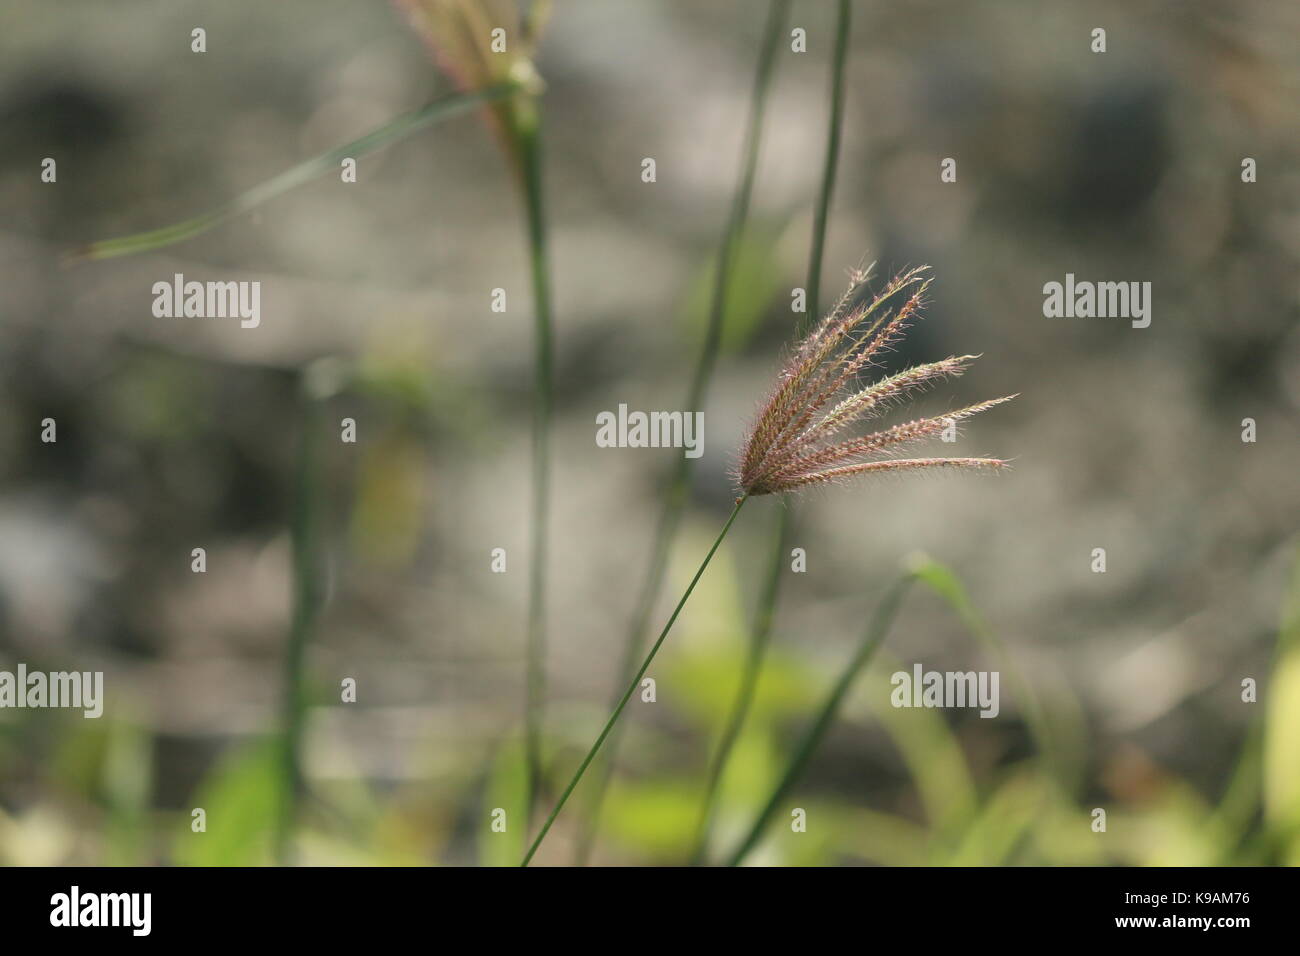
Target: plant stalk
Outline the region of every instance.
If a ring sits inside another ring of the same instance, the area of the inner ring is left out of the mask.
[[[521,867],[527,867],[535,855],[558,815],[611,732],[664,642],[673,625],[727,534],[749,495],[745,495],[737,499],[730,515],[701,563],[658,637],[635,674],[603,728],[549,815],[521,863]]]
[[[301,389],[302,421],[295,475],[295,497],[291,523],[293,586],[293,605],[290,630],[284,659],[280,810],[276,829],[275,852],[280,865],[292,864],[292,840],[304,788],[301,752],[305,726],[306,696],[304,676],[306,652],[319,610],[321,596],[318,535],[319,463],[319,432],[323,421],[320,402],[304,385]]]
[[[789,502],[779,515],[767,586],[760,597],[743,680],[715,761],[709,772],[700,824],[693,841],[692,864],[703,863],[718,788],[735,743],[747,718],[767,648],[779,593],[778,582],[793,521],[793,506]],[[851,23],[850,0],[839,0],[835,44],[832,57],[830,88],[831,103],[822,176],[815,211],[807,281],[807,309],[797,331],[801,337],[806,326],[820,315],[819,292],[831,201],[836,180],[843,119],[845,68]]]
[[[716,799],[723,774],[752,705],[770,636],[789,535],[788,506],[777,515],[774,544],[752,631],[740,684],[714,758],[710,766],[699,818],[693,839],[690,865],[702,865],[707,851],[709,829],[712,823]]]
[[[550,284],[550,260],[542,179],[541,123],[538,105],[532,97],[521,94],[511,111],[511,134],[516,148],[526,212],[526,226],[535,321],[529,596],[526,642],[526,690],[524,746],[527,780],[526,819],[530,819],[543,782],[542,740],[546,695],[546,580],[549,528],[550,434],[553,405],[553,320]]]
[[[812,322],[820,315],[819,293],[831,198],[837,173],[844,104],[845,65],[851,24],[851,0],[839,0],[835,44],[833,55],[831,77],[831,102],[827,141],[820,192],[815,214],[809,270],[808,309],[805,315]]]
[[[683,408],[700,409],[716,364],[738,245],[748,218],[762,136],[762,123],[782,28],[788,17],[789,0],[772,0],[762,36],[741,155],[741,171],[721,243],[704,340]],[[694,459],[677,458],[666,490],[645,575],[630,620],[616,686],[627,680],[644,645],[649,619],[661,589],[669,555],[687,499]],[[621,731],[614,732],[590,786],[591,796],[577,844],[575,865],[585,865],[590,857],[621,737]]]

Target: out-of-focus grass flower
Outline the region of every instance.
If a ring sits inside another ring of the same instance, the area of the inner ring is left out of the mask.
[[[549,0],[538,0],[523,4],[515,0],[394,0],[431,52],[436,63],[461,91],[479,90],[510,83],[520,87],[520,95],[497,101],[486,108],[516,167],[520,166],[517,134],[538,122],[533,99],[544,87],[533,61],[541,29],[549,13]]]

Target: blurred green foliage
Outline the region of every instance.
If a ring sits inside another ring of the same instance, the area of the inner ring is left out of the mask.
[[[206,830],[193,833],[191,821],[183,819],[178,822],[179,833],[172,846],[175,862],[181,865],[217,866],[261,865],[270,862],[273,830],[279,809],[280,768],[278,743],[268,740],[237,748],[218,764],[194,795],[194,805],[206,812]]]
[[[1216,800],[1137,754],[1144,786],[1123,798],[1081,790],[1059,769],[1087,761],[1087,752],[1067,752],[1055,763],[1038,752],[979,770],[966,743],[942,711],[890,707],[887,675],[905,664],[884,651],[876,655],[840,721],[864,736],[883,733],[906,774],[863,783],[864,799],[809,781],[790,797],[809,817],[807,833],[795,833],[778,817],[749,863],[807,865],[861,862],[891,865],[1203,865],[1300,864],[1300,755],[1292,741],[1300,722],[1300,560],[1281,616],[1276,667],[1261,683],[1261,716],[1243,745],[1239,767]],[[262,738],[231,749],[213,767],[189,800],[206,813],[206,832],[192,832],[190,812],[153,808],[153,742],[139,724],[121,718],[92,722],[29,712],[0,726],[0,771],[10,775],[23,768],[31,748],[53,742],[52,757],[34,781],[45,796],[16,813],[0,811],[0,861],[10,866],[74,861],[115,864],[258,865],[270,862],[280,778],[275,740]],[[297,841],[303,861],[328,864],[517,863],[524,845],[522,763],[518,736],[507,735],[484,767],[467,766],[461,783],[451,788],[410,783],[396,792],[382,792],[361,777],[317,782]],[[639,740],[609,793],[598,861],[677,863],[688,853],[707,751],[700,745],[691,772],[646,765],[688,740],[705,742],[716,732],[744,650],[744,614],[734,556],[725,555],[691,623],[692,639],[679,641],[665,660],[663,685],[672,687],[671,709],[682,725],[667,729],[637,724]],[[794,729],[804,722],[834,677],[777,645],[767,661],[753,709],[723,781],[713,839],[715,852],[740,837],[784,769]],[[911,567],[968,627],[985,628],[952,571],[924,561]],[[558,777],[585,736],[575,722],[571,739],[549,741]],[[1088,746],[1080,727],[1053,740],[1070,751]],[[1096,805],[1107,809],[1107,832],[1093,833],[1090,813]],[[491,827],[496,809],[505,810],[504,831]]]
[[[760,329],[763,319],[783,286],[783,270],[779,255],[780,228],[770,225],[751,225],[737,240],[725,298],[720,345],[724,352],[734,352],[743,348]],[[692,348],[698,348],[708,327],[716,280],[719,253],[715,251],[699,269],[689,286],[683,314]]]

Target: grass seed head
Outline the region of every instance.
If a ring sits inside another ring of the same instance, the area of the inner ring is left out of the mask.
[[[956,356],[907,369],[864,386],[859,379],[862,372],[878,364],[878,356],[900,340],[909,324],[918,317],[930,282],[927,266],[901,272],[868,302],[857,301],[870,276],[862,270],[851,273],[851,285],[827,316],[793,349],[742,450],[737,477],[744,494],[752,496],[784,492],[874,472],[945,469],[999,469],[1008,463],[993,458],[894,458],[899,450],[935,435],[980,412],[1010,400],[1014,395],[975,404],[940,416],[918,419],[854,438],[833,440],[850,426],[876,417],[941,379],[960,375],[976,355]]]

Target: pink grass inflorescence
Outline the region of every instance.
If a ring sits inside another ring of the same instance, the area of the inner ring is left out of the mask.
[[[868,302],[858,303],[858,295],[869,278],[867,271],[853,271],[849,288],[826,317],[793,349],[744,446],[736,478],[747,496],[779,493],[869,473],[935,469],[998,469],[1008,463],[994,458],[895,458],[899,450],[933,436],[971,416],[1017,396],[1013,395],[975,404],[938,416],[914,420],[854,438],[832,440],[853,424],[873,419],[940,379],[961,374],[977,355],[956,356],[906,369],[865,386],[861,384],[861,373],[878,365],[878,357],[900,339],[921,308],[929,283],[926,266],[901,272]]]

